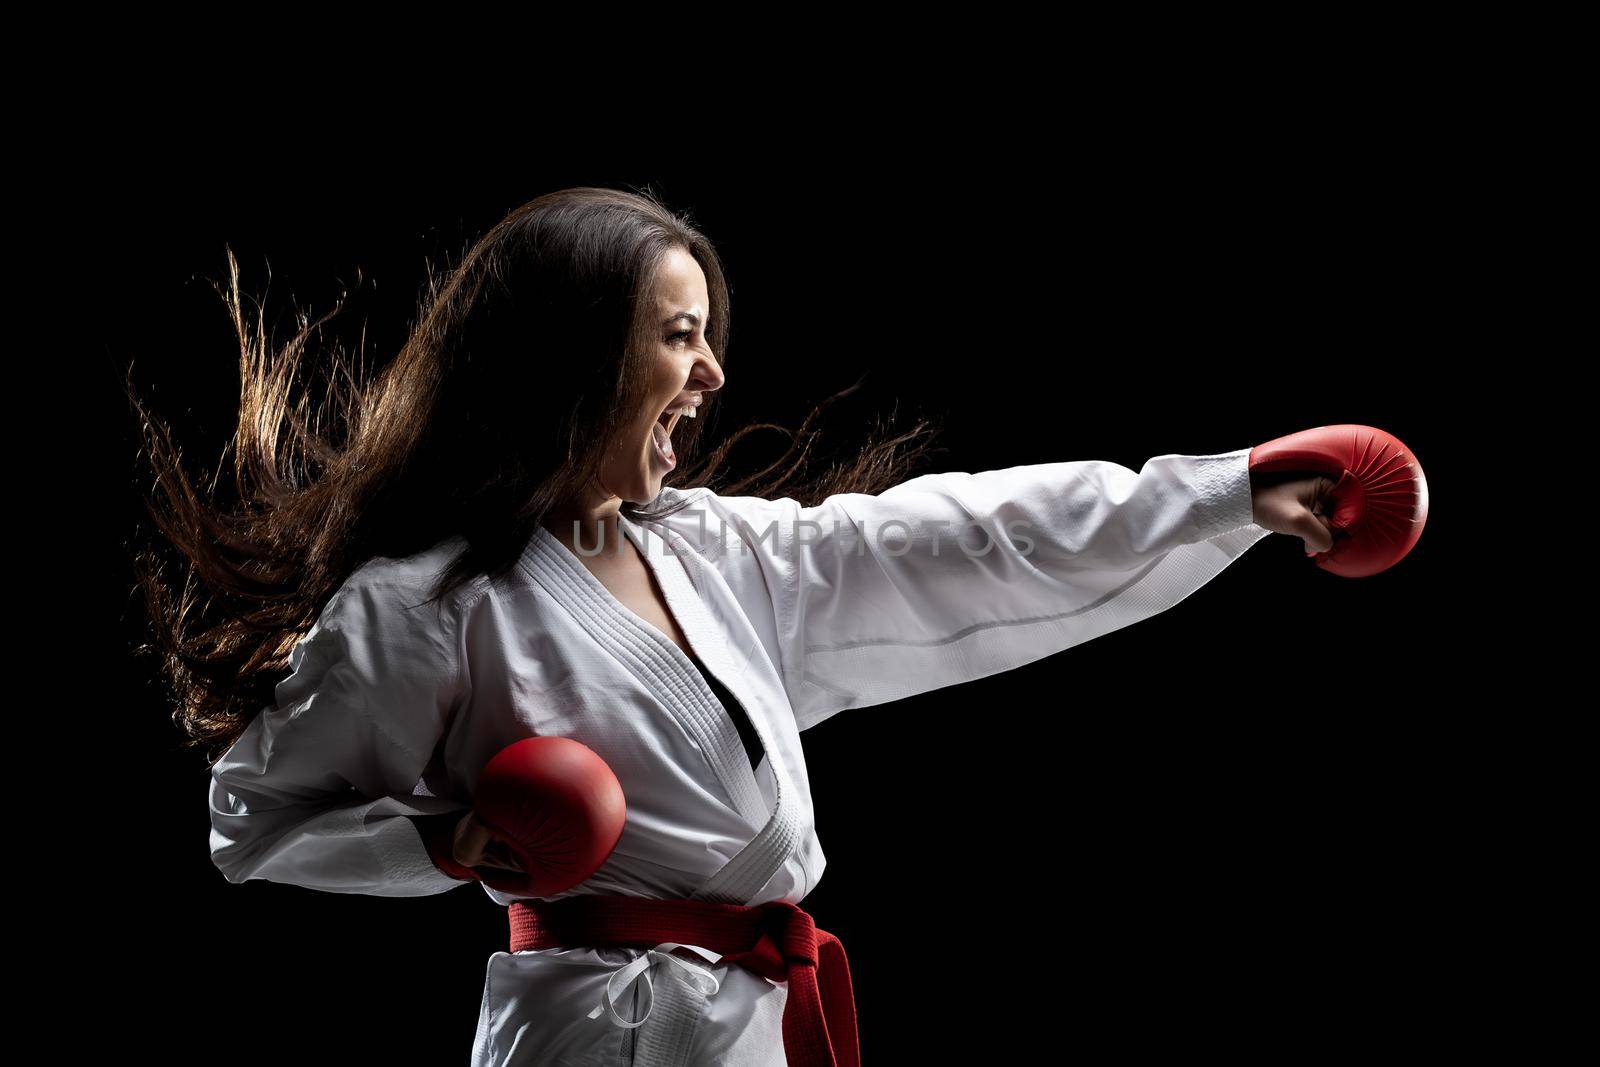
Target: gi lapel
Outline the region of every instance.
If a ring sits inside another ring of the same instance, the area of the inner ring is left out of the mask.
[[[650,688],[697,742],[711,769],[739,811],[756,831],[752,840],[694,894],[695,898],[744,904],[754,897],[797,849],[802,839],[800,808],[794,783],[761,715],[750,715],[774,779],[776,803],[769,813],[735,725],[689,657],[670,638],[622,604],[564,543],[540,526],[521,557],[524,569],[593,633],[595,639]],[[713,622],[685,568],[704,566],[684,540],[670,531],[650,531],[622,516],[620,524],[650,566],[676,619],[698,657],[735,696],[743,687],[743,671],[737,667],[719,627]],[[698,585],[707,588],[703,574]]]
[[[655,694],[695,741],[733,806],[755,828],[767,820],[768,813],[736,729],[694,666],[675,643],[616,599],[567,546],[541,526],[524,553],[523,565],[541,586],[565,606],[596,640]]]
[[[700,590],[711,588],[705,563],[682,537],[663,527],[634,523],[624,517],[620,522],[651,567],[675,617],[698,656],[736,697],[748,701],[740,692],[744,676],[727,645],[726,636],[705,607]],[[762,714],[749,715],[766,755],[766,765],[774,776],[776,804],[757,835],[693,896],[698,899],[747,904],[798,849],[802,838],[800,806],[795,785]],[[748,773],[750,767],[727,711],[718,716],[724,733],[731,736],[729,750],[740,768]],[[656,630],[657,635],[683,659],[685,668],[695,675],[701,689],[708,688],[679,648]]]

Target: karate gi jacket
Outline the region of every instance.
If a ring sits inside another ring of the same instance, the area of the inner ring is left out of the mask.
[[[684,650],[617,600],[570,549],[541,527],[506,579],[477,579],[440,603],[421,607],[431,579],[464,546],[456,537],[409,558],[373,558],[350,576],[290,654],[291,673],[210,774],[211,857],[230,883],[262,878],[331,892],[407,896],[439,893],[463,884],[435,867],[410,816],[468,810],[478,771],[500,748],[528,736],[569,736],[592,748],[616,773],[627,799],[627,823],[615,851],[596,874],[570,891],[733,902],[802,901],[824,873],[800,733],[843,711],[894,701],[1025,665],[1166,610],[1209,581],[1269,531],[1254,524],[1246,448],[1218,455],[1157,455],[1136,471],[1106,460],[1055,462],[914,477],[877,495],[841,493],[807,508],[795,501],[663,488],[664,500],[690,502],[666,519],[619,523],[644,556],[697,659],[739,700],[766,754],[754,770],[733,721]],[[781,1025],[787,983],[673,950],[573,948],[493,954],[488,962],[472,1063],[784,1064]],[[479,884],[498,904],[515,899]]]

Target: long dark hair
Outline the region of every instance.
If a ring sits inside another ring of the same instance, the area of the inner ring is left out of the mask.
[[[261,310],[252,324],[241,299],[238,262],[228,249],[229,284],[218,286],[240,343],[239,425],[207,488],[187,474],[173,433],[139,397],[129,370],[124,383],[149,467],[151,490],[141,495],[159,538],[136,534],[130,549],[153,636],[134,651],[159,658],[186,741],[220,755],[270,700],[293,647],[353,570],[372,557],[406,557],[460,534],[466,544],[431,590],[439,598],[481,574],[498,577],[510,569],[548,510],[580,490],[598,473],[608,441],[640,410],[654,337],[652,290],[662,257],[674,246],[690,252],[704,272],[710,303],[706,338],[719,362],[725,362],[729,325],[728,287],[717,254],[702,233],[647,192],[581,186],[544,195],[518,207],[466,250],[456,267],[430,273],[418,320],[395,358],[370,379],[356,362],[334,351],[319,406],[295,388],[310,340],[341,307],[314,321],[303,315],[289,340],[274,348]],[[679,490],[705,485],[724,495],[789,496],[808,504],[838,492],[876,493],[905,479],[939,429],[920,417],[909,431],[893,433],[891,416],[844,460],[814,469],[815,424],[825,407],[859,387],[859,382],[819,403],[797,431],[766,422],[747,426],[695,462],[696,447],[717,409],[711,393],[699,419],[679,421],[673,444],[681,462],[668,481]],[[725,481],[724,458],[741,438],[767,428],[789,435],[788,451],[746,477]],[[622,513],[633,520],[665,515],[660,498],[649,506],[623,501]],[[221,475],[231,453],[233,477],[225,500]],[[529,410],[532,397],[556,398]]]

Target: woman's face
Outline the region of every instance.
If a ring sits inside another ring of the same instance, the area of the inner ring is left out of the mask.
[[[703,270],[687,250],[675,246],[664,258],[657,282],[654,345],[646,403],[610,449],[601,473],[602,488],[611,495],[634,503],[647,504],[659,494],[662,480],[676,465],[670,442],[671,432],[685,415],[682,409],[699,405],[704,395],[721,387],[725,378],[705,336],[710,302]]]

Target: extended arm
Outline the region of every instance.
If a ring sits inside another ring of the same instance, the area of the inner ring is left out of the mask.
[[[770,611],[770,638],[801,730],[844,710],[878,704],[1018,667],[1164,611],[1201,587],[1269,531],[1253,523],[1247,449],[1210,456],[1164,455],[1149,459],[1138,472],[1112,462],[1092,460],[1025,465],[977,473],[953,472],[920,476],[878,494],[839,493],[810,508],[788,498],[723,497],[697,489],[688,508],[666,521],[711,558],[749,612]]]

